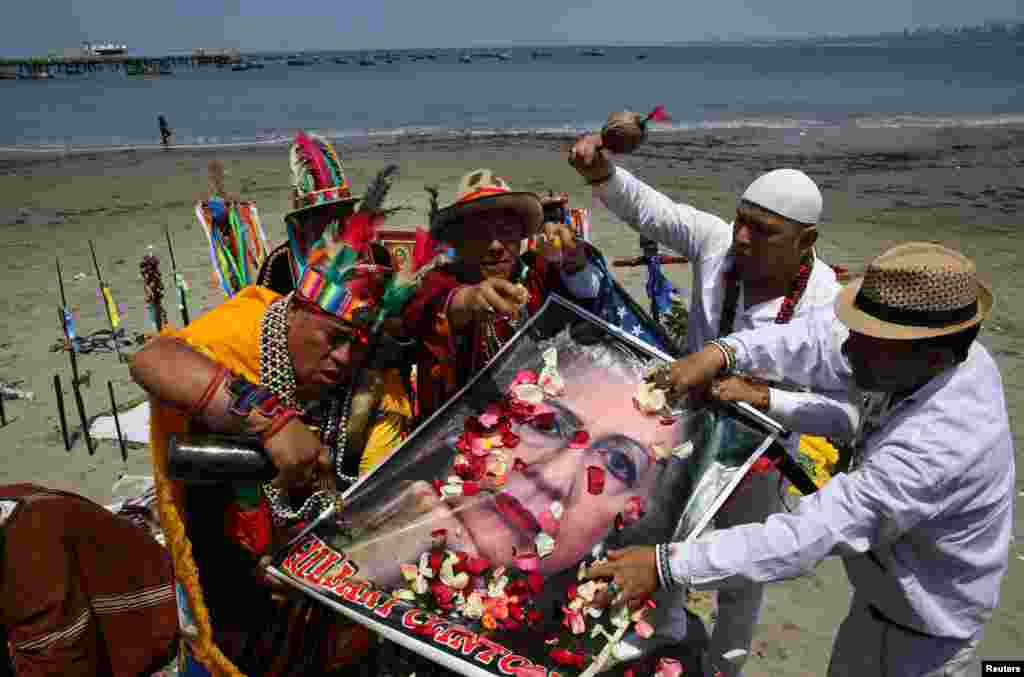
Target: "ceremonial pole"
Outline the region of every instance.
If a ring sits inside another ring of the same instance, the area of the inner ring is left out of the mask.
[[[77,349],[76,342],[77,338],[74,331],[73,317],[67,307],[66,299],[60,263],[57,257],[56,262],[57,273],[61,298],[61,305],[58,311],[63,333],[68,344],[69,358],[72,371],[72,388],[77,410],[79,415],[83,433],[90,456],[94,454],[94,448],[89,431],[88,422],[83,399],[80,390],[80,379],[77,362]]]
[[[187,326],[190,322],[187,302],[186,291],[183,278],[178,274],[174,252],[169,230],[165,224],[164,230],[172,265],[172,272],[179,299],[179,307],[181,314],[183,326]]]
[[[99,285],[99,290],[103,303],[111,330],[115,351],[119,362],[124,363],[126,361],[120,350],[117,332],[119,321],[116,306],[109,288],[104,282],[102,277],[93,243],[90,239],[88,242]]]

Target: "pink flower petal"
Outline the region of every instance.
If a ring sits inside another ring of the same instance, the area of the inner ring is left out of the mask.
[[[486,428],[490,428],[496,425],[499,419],[497,414],[488,412],[483,414],[479,417],[480,424]]]
[[[560,527],[560,521],[552,514],[550,510],[545,510],[537,517],[542,530],[546,533],[553,536],[557,535]]]
[[[648,639],[654,634],[654,628],[650,623],[644,620],[640,620],[633,625],[636,632],[641,638]]]
[[[537,374],[531,370],[521,370],[516,375],[510,385],[512,387],[522,384],[536,384],[537,380]]]
[[[655,677],[680,677],[683,673],[683,669],[681,663],[675,659],[662,657],[658,662],[655,674]]]
[[[536,572],[539,568],[540,559],[535,552],[525,552],[517,555],[514,559],[514,565],[523,572],[532,573]]]

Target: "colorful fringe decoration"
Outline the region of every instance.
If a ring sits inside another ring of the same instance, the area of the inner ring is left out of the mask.
[[[196,204],[196,215],[208,239],[211,263],[226,296],[230,298],[242,288],[255,283],[260,268],[268,252],[266,238],[255,203],[246,201],[228,202],[219,196],[214,196],[210,200]]]
[[[146,304],[149,311],[149,319],[155,329],[159,332],[167,322],[166,311],[164,307],[164,287],[159,267],[159,260],[155,255],[147,254],[142,259],[140,263],[140,273],[143,280]]]

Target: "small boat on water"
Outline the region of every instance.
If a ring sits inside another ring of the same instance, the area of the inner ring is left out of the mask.
[[[531,58],[535,59],[550,58],[553,56],[552,52],[543,50],[535,50],[531,52]]]
[[[290,66],[305,66],[312,65],[312,61],[300,58],[289,58],[286,63]]]
[[[649,57],[648,56],[647,54],[639,54],[635,56],[636,60],[645,60]]]
[[[342,57],[334,57],[333,62],[337,64],[348,64],[350,63],[348,58]]]
[[[364,57],[359,60],[358,63],[361,66],[371,66],[376,65],[376,61],[372,58]]]
[[[584,49],[586,50],[581,50],[580,54],[584,56],[602,57],[605,56],[605,51],[600,49]]]
[[[460,63],[472,63],[472,57],[468,55],[464,54],[460,55],[458,59]]]

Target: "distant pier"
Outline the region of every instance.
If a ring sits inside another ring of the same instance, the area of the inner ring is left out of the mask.
[[[71,49],[59,55],[25,58],[0,58],[0,79],[47,79],[58,73],[73,75],[102,71],[122,71],[129,75],[159,76],[171,74],[174,69],[187,69],[213,65],[220,66],[233,66],[242,63],[241,51],[236,49],[196,49],[190,55],[136,56],[125,54],[98,54],[85,49]]]

